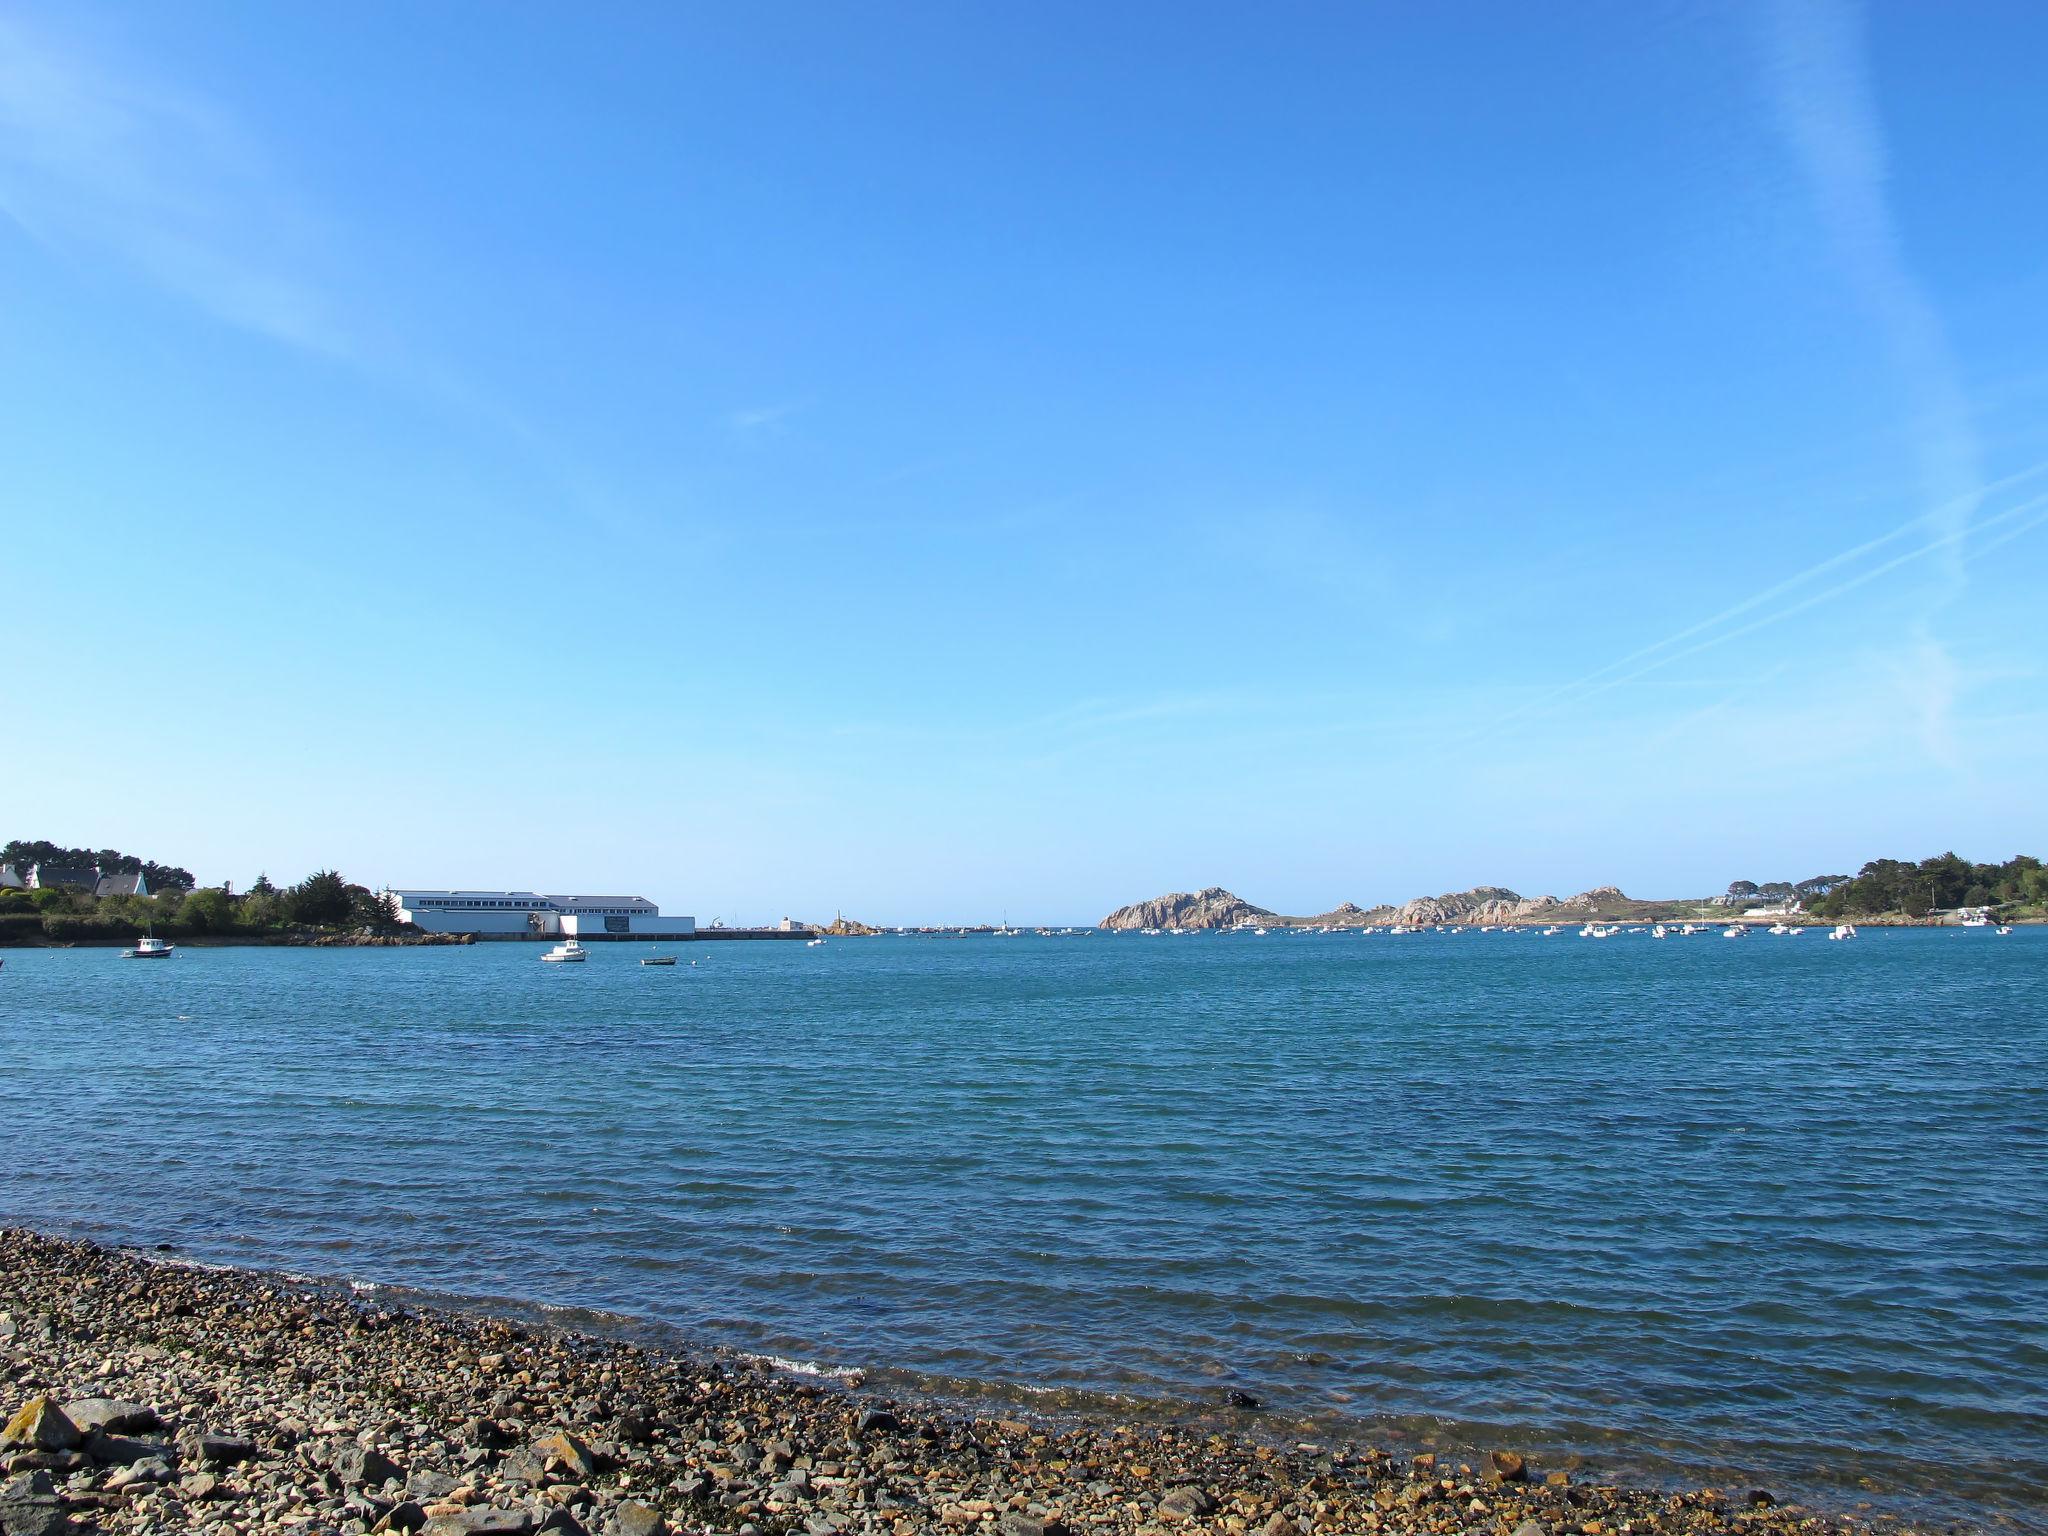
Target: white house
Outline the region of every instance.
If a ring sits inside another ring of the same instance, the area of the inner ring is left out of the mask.
[[[149,896],[150,892],[143,871],[103,871],[97,866],[69,868],[39,863],[29,865],[25,878],[12,863],[0,865],[0,888],[19,889],[39,889],[65,887],[84,891],[102,899],[113,896]]]
[[[678,937],[695,933],[694,916],[663,916],[654,902],[635,896],[545,894],[528,891],[394,889],[402,920],[430,932],[569,937],[615,936]]]

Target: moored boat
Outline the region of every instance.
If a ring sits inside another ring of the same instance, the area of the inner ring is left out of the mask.
[[[174,945],[151,934],[140,939],[133,948],[122,950],[123,958],[140,959],[161,959],[170,958],[174,951]]]
[[[559,963],[566,962],[582,962],[587,960],[588,951],[576,940],[572,938],[558,944],[540,956],[542,961]]]

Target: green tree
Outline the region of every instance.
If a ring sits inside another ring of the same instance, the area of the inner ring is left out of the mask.
[[[373,893],[365,888],[357,886],[351,889],[355,893],[353,919],[357,926],[376,932],[387,932],[399,926],[399,910],[396,898],[391,892]]]
[[[353,894],[349,885],[335,870],[316,871],[290,890],[288,910],[293,921],[314,926],[337,926],[348,922],[354,910]]]
[[[239,927],[248,930],[262,931],[277,927],[291,920],[290,898],[265,881],[263,891],[254,889],[238,903],[237,921]]]
[[[185,895],[179,905],[178,920],[198,933],[223,934],[231,932],[237,925],[238,912],[236,903],[224,890],[217,888],[202,888]]]

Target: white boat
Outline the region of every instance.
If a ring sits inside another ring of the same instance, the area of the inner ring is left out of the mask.
[[[1857,929],[1851,924],[1839,924],[1829,934],[1830,940],[1839,941],[1857,938]]]
[[[806,941],[806,947],[823,947],[827,942],[825,938],[821,937],[817,937],[810,940]]]
[[[2012,932],[2012,928],[2008,925],[2001,925],[1996,928],[1997,934],[2002,936],[2008,935]]]
[[[1656,924],[1651,930],[1651,936],[1656,939],[1663,939],[1667,937],[1667,930],[1663,924]]]
[[[1729,939],[1739,939],[1745,937],[1747,929],[1739,925],[1732,925],[1724,929],[1722,937]]]
[[[541,955],[540,959],[545,962],[582,962],[587,960],[588,952],[577,940],[572,938],[556,945]]]
[[[140,959],[163,959],[172,957],[174,945],[151,934],[140,939],[133,948],[122,950],[123,958]]]

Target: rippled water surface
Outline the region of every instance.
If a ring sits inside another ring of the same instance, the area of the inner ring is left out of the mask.
[[[1501,934],[914,939],[681,946],[676,969],[641,968],[639,946],[601,946],[584,967],[543,966],[530,945],[408,950],[184,949],[168,964],[125,963],[108,950],[9,951],[0,978],[0,1127],[10,1151],[0,1219],[179,1248],[200,1257],[606,1311],[779,1356],[886,1367],[943,1387],[1110,1392],[1198,1408],[1239,1387],[1276,1415],[1357,1421],[1361,1433],[1582,1450],[1607,1473],[1758,1479],[1841,1503],[1867,1478],[1945,1512],[2039,1522],[2048,1471],[2048,932],[1867,931],[1859,941]]]

